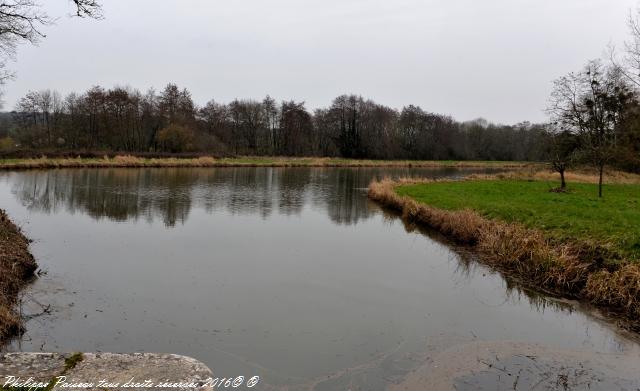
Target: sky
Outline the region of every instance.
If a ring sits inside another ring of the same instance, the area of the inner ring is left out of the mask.
[[[146,90],[151,87],[160,90],[170,82],[189,89],[196,103],[202,105],[212,99],[225,103],[237,98],[261,99],[268,94],[278,100],[305,101],[309,109],[327,107],[337,95],[351,92],[398,109],[412,103],[428,111],[450,115],[459,120],[469,120],[481,117],[498,123],[536,122],[545,120],[545,110],[554,79],[568,72],[580,69],[587,60],[604,56],[608,45],[613,44],[620,48],[628,35],[626,20],[630,11],[639,6],[636,0],[269,0],[103,0],[104,21],[71,18],[72,4],[70,0],[46,0],[44,7],[50,16],[58,18],[56,24],[45,28],[46,37],[36,46],[23,45],[11,67],[16,73],[16,79],[5,86],[5,110],[13,109],[17,100],[31,90],[54,89],[62,93],[81,92],[95,85],[107,87],[124,86]]]

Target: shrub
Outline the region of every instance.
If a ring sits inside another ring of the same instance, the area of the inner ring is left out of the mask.
[[[8,136],[6,137],[0,138],[0,151],[5,152],[11,151],[15,150],[16,144],[14,140],[10,137]]]
[[[175,124],[171,124],[160,130],[158,134],[158,141],[163,151],[175,153],[183,152],[193,150],[194,135],[192,130],[184,126]]]

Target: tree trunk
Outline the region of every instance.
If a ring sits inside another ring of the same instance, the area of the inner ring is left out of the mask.
[[[565,174],[565,170],[563,169],[559,170],[559,171],[561,178],[561,184],[560,188],[563,189],[567,188],[566,187]]]
[[[599,170],[599,189],[598,187],[599,194],[600,199],[602,196],[603,178],[603,173],[604,165],[600,165]]]

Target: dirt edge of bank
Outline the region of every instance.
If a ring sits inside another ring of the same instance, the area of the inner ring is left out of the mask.
[[[22,232],[9,218],[5,211],[0,209],[0,344],[10,338],[19,334],[23,331],[23,322],[19,313],[16,309],[20,292],[34,277],[37,265],[33,256],[28,249],[30,241]]]

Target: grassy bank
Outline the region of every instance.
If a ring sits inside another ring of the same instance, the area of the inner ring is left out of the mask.
[[[35,260],[29,251],[29,241],[22,233],[9,219],[4,211],[0,210],[0,342],[20,332],[22,328],[22,320],[15,309],[19,291],[33,278],[33,274],[37,267]]]
[[[640,323],[640,209],[640,184],[608,184],[603,198],[598,200],[595,185],[583,183],[572,183],[568,193],[549,192],[554,184],[541,181],[522,181],[512,177],[505,179],[490,179],[412,183],[407,181],[393,182],[388,180],[372,183],[369,189],[369,197],[388,207],[400,211],[405,219],[435,228],[455,241],[473,246],[477,251],[480,260],[519,277],[528,284],[552,292],[584,300],[624,315],[637,327]]]
[[[593,244],[606,249],[613,261],[619,259],[640,260],[640,184],[616,184],[604,185],[605,198],[597,198],[597,189],[593,184],[577,183],[570,184],[569,192],[564,193],[550,192],[553,183],[538,181],[500,180],[479,180],[474,181],[446,182],[399,186],[396,190],[399,195],[408,196],[420,202],[446,210],[460,210],[469,208],[490,219],[499,219],[508,223],[520,223],[529,228],[542,230],[548,238],[561,242],[574,241]]]
[[[0,159],[0,169],[68,168],[97,167],[243,167],[344,167],[392,167],[475,168],[522,168],[539,166],[539,164],[527,162],[479,161],[418,161],[396,160],[365,160],[330,158],[245,157],[227,158],[200,157],[188,158],[167,157],[157,158],[149,158],[123,155],[122,156],[95,158],[54,158]]]

